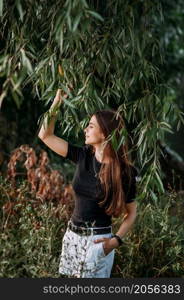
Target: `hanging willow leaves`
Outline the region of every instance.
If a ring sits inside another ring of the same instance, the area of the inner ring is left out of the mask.
[[[170,120],[176,120],[178,127],[184,122],[184,117],[180,109],[167,94],[168,87],[163,83],[159,69],[163,60],[163,52],[157,31],[163,26],[162,9],[160,2],[151,0],[146,1],[112,0],[102,1],[86,0],[25,1],[21,0],[9,1],[0,1],[0,7],[1,23],[0,28],[1,42],[0,63],[0,75],[2,82],[2,89],[0,99],[0,103],[6,102],[6,95],[12,95],[11,99],[20,107],[22,101],[27,101],[23,97],[23,90],[28,89],[30,94],[38,100],[42,100],[46,106],[53,98],[58,87],[69,95],[63,106],[64,114],[60,111],[59,121],[62,116],[61,125],[61,133],[78,135],[81,129],[87,122],[90,115],[99,109],[115,108],[128,124],[128,133],[122,131],[118,140],[114,132],[111,137],[114,149],[118,150],[126,141],[129,136],[133,142],[131,150],[135,152],[136,162],[141,171],[142,179],[140,186],[144,188],[144,196],[150,194],[155,201],[156,192],[163,192],[160,166],[158,162],[160,152],[159,139],[164,137],[165,132],[173,132],[169,124]],[[156,172],[151,172],[153,164]],[[69,86],[73,86],[71,90],[67,90]]]

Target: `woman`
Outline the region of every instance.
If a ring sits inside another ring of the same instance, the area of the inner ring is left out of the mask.
[[[72,145],[66,141],[54,135],[54,132],[56,112],[66,96],[61,97],[61,90],[58,90],[55,99],[50,109],[51,115],[51,119],[49,123],[46,117],[39,132],[39,137],[47,146],[60,155],[73,161],[76,165],[76,171],[72,182],[75,196],[75,208],[63,239],[59,272],[68,276],[88,278],[101,277],[110,277],[114,259],[114,249],[122,244],[122,239],[134,223],[136,216],[136,205],[134,200],[135,196],[136,188],[135,178],[136,174],[136,170],[129,161],[127,153],[128,152],[127,145],[121,145],[118,150],[113,149],[112,142],[112,133],[118,140],[125,126],[121,117],[116,115],[114,111],[110,110],[98,111],[91,118],[88,127],[84,130],[85,136],[85,146],[79,147]],[[116,234],[112,234],[112,217],[120,217],[124,212],[122,223]]]

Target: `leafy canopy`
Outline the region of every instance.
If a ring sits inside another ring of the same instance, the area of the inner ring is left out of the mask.
[[[163,141],[165,131],[173,132],[169,122],[170,117],[174,116],[181,123],[183,119],[182,113],[167,95],[167,86],[163,83],[159,69],[163,59],[157,27],[163,25],[162,10],[159,1],[125,0],[92,1],[80,0],[28,0],[0,1],[1,26],[0,79],[2,83],[2,92],[0,98],[0,104],[7,96],[11,96],[19,107],[24,100],[23,93],[24,88],[29,88],[33,96],[43,101],[45,105],[50,104],[58,87],[68,92],[67,86],[73,86],[60,114],[62,130],[63,134],[79,136],[80,131],[86,126],[90,114],[99,109],[114,108],[121,114],[128,124],[128,134],[123,132],[120,141],[113,140],[117,149],[127,136],[132,139],[130,152],[136,153],[135,160],[140,169],[142,177],[141,182],[142,190],[141,199],[149,194],[156,202],[158,194],[164,192],[161,169],[159,159],[160,149],[158,141]]]

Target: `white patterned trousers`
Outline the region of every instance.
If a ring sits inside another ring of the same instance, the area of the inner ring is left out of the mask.
[[[105,237],[111,237],[111,233],[106,234],[92,235],[87,236],[81,235],[75,233],[68,228],[63,238],[62,245],[62,250],[60,260],[59,269],[59,273],[66,275],[69,277],[86,278],[109,278],[111,273],[112,268],[114,259],[114,249],[106,256],[103,249],[103,242],[98,243],[94,243],[94,240]]]

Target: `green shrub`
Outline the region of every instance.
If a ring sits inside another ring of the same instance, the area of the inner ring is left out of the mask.
[[[179,199],[174,193],[165,195],[157,206],[145,203],[138,203],[138,215],[133,229],[128,234],[124,244],[117,252],[112,277],[136,278],[134,277],[180,277],[184,276],[184,236],[182,216],[177,210],[178,215],[173,215],[172,210],[173,206],[178,205]],[[180,200],[180,208],[184,204]]]
[[[42,202],[34,199],[30,193],[26,190],[26,182],[24,182],[18,187],[19,193],[16,194],[16,190],[10,190],[9,184],[1,179],[0,184],[0,197],[1,217],[0,250],[0,277],[27,277],[31,278],[50,277],[61,277],[58,273],[59,259],[62,243],[62,238],[66,228],[69,216],[66,212],[66,206],[60,203],[46,202]],[[125,243],[116,252],[115,261],[112,273],[112,277],[134,278],[139,277],[183,277],[184,271],[184,235],[182,221],[182,214],[175,215],[172,208],[180,203],[182,208],[182,199],[177,198],[173,193],[162,198],[157,206],[147,203],[138,202],[138,213],[135,225],[125,239]],[[114,227],[114,231],[120,224],[122,220],[116,219]]]

